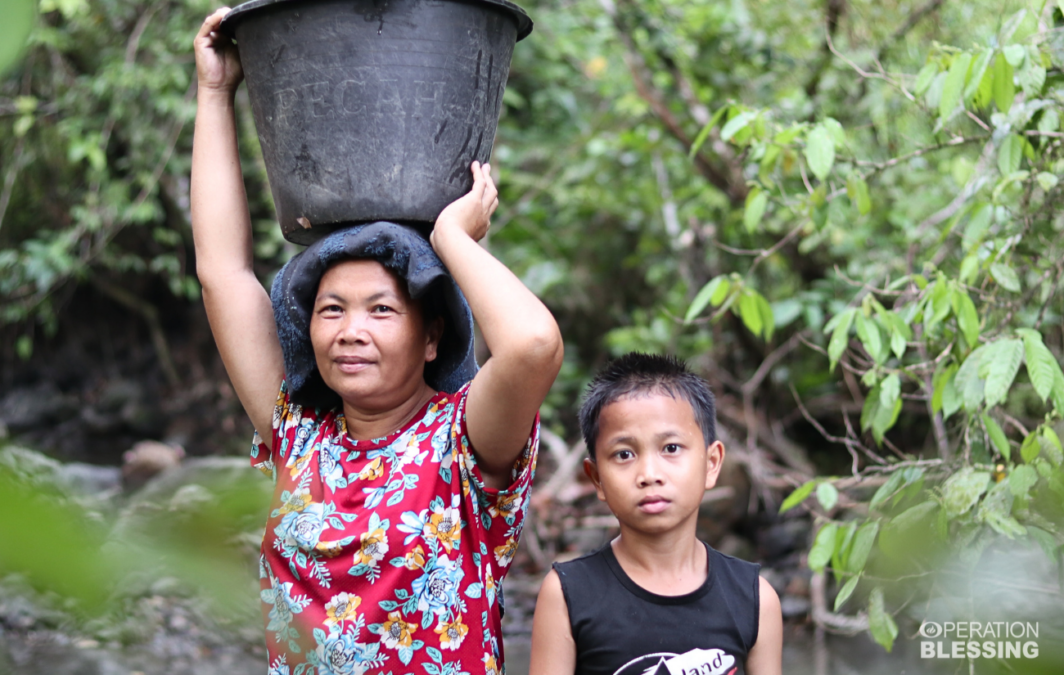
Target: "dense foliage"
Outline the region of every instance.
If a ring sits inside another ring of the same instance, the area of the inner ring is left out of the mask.
[[[1064,17],[1054,0],[721,2],[708,0],[549,0],[526,4],[537,29],[516,51],[494,154],[503,195],[489,245],[555,310],[567,340],[567,362],[544,416],[557,433],[574,439],[573,408],[583,381],[607,356],[633,349],[673,352],[689,359],[717,385],[724,422],[768,509],[803,505],[820,524],[807,561],[811,570],[834,572],[836,612],[862,601],[872,636],[889,650],[897,634],[901,592],[939,593],[928,574],[948,561],[967,570],[1000,538],[1035,543],[1058,562],[1064,540],[1064,455],[1059,438],[1064,408],[1062,273],[1064,265],[1059,176],[1063,173]],[[190,262],[187,185],[195,95],[190,37],[212,4],[205,0],[46,0],[26,58],[0,86],[0,320],[19,328],[18,354],[28,358],[40,331],[53,328],[73,285],[89,284],[153,322],[152,309],[123,289],[163,283],[173,295],[194,300],[198,292]],[[265,277],[293,250],[279,239],[247,104],[241,100],[243,153]],[[843,620],[828,612],[813,618],[826,624]]]

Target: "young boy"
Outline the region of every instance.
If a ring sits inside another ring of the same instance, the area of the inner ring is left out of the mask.
[[[718,553],[695,537],[698,511],[704,492],[715,485],[724,457],[724,446],[716,439],[714,399],[706,383],[675,358],[632,353],[610,363],[590,384],[579,418],[590,456],[583,465],[597,492],[620,521],[620,536],[598,551],[567,563],[557,563],[544,580],[535,610],[530,675],[740,675],[777,675],[781,674],[782,623],[779,599],[770,585],[758,575],[759,566]]]

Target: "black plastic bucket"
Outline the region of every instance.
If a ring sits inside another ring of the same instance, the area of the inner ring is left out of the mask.
[[[514,45],[531,31],[532,23],[522,9],[505,0],[254,0],[236,7],[225,19],[221,28],[237,41],[278,218],[285,239],[306,245],[335,229],[351,223],[385,220],[431,224],[446,205],[470,190],[470,163],[489,159]]]

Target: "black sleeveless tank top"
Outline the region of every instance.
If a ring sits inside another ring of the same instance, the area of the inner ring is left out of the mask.
[[[569,562],[553,564],[561,582],[577,652],[576,675],[743,675],[748,653],[757,640],[759,615],[759,566],[719,553],[707,545],[709,573],[703,585],[691,593],[680,596],[663,596],[652,593],[635,584],[622,569],[609,544],[600,550]]]

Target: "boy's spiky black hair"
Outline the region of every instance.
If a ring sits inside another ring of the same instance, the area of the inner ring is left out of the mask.
[[[591,459],[595,461],[595,446],[599,431],[599,418],[605,406],[627,396],[658,392],[663,392],[674,398],[686,400],[692,407],[697,422],[701,428],[707,446],[716,441],[714,397],[706,381],[690,371],[685,362],[675,357],[631,352],[610,362],[589,384],[584,401],[578,414],[581,430]]]

